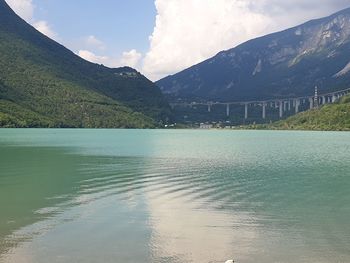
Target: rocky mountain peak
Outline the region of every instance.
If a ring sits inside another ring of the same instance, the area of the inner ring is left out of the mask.
[[[348,84],[350,70],[348,65],[350,61],[350,7],[328,17],[310,21],[296,27],[251,40],[232,49],[220,52],[214,57],[172,76],[164,78],[157,83],[165,93],[169,94],[172,99],[193,100],[232,100],[230,101],[270,98],[311,94],[315,84],[319,85],[321,90],[334,90],[342,88]]]

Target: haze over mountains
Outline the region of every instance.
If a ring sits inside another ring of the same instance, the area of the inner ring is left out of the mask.
[[[313,94],[315,85],[319,85],[320,93],[347,88],[350,80],[350,7],[326,18],[314,20],[293,28],[249,41],[229,50],[221,52],[214,57],[181,72],[158,81],[157,84],[161,89],[171,100],[200,101],[242,101],[290,97]]]
[[[123,68],[113,69],[85,61],[69,50],[40,33],[15,14],[9,7],[4,0],[0,0],[0,126],[11,127],[126,127],[134,128],[154,127],[163,122],[170,116],[170,109],[159,89],[150,81],[135,70],[127,67]]]

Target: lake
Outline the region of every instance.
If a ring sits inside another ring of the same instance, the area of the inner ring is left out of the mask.
[[[152,262],[176,263],[223,262],[232,258],[238,263],[305,262],[350,262],[350,133],[330,132],[244,131],[160,130],[95,130],[1,129],[0,137],[0,263],[119,262],[123,263]]]

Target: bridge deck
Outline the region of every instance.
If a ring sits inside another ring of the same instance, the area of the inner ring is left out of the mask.
[[[210,101],[206,102],[193,102],[189,103],[185,102],[169,103],[173,109],[175,106],[190,107],[201,105],[208,106],[208,112],[212,112],[212,107],[216,105],[226,105],[226,115],[230,117],[230,105],[245,105],[244,118],[247,119],[248,117],[248,107],[251,105],[257,105],[262,106],[262,118],[266,120],[266,107],[275,105],[274,106],[279,109],[279,117],[282,118],[285,112],[291,110],[291,104],[293,104],[293,108],[295,109],[295,113],[298,113],[302,105],[308,104],[309,108],[311,109],[319,105],[336,102],[339,98],[349,93],[350,93],[350,88],[333,92],[322,94],[317,94],[317,86],[315,89],[315,95],[311,96],[292,97],[286,98],[280,98],[265,100],[248,101],[232,102],[214,102]]]
[[[177,102],[171,103],[169,104],[173,106],[177,106],[204,105],[237,105],[254,104],[275,103],[277,103],[285,101],[304,100],[312,99],[316,96],[313,95],[311,96],[292,97],[284,98],[279,98],[263,100],[242,101],[226,102],[215,102],[211,101],[203,102]],[[345,93],[346,94],[350,92],[350,88],[346,89],[334,92],[331,92],[323,94],[319,94],[318,97],[322,98],[323,97],[329,97],[336,96],[339,94]]]

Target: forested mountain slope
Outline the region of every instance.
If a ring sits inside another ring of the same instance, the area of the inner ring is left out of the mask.
[[[170,109],[159,89],[149,80],[133,69],[127,67],[123,68],[113,69],[85,61],[66,48],[40,33],[16,15],[9,7],[4,0],[0,0],[0,127],[130,127],[134,128],[153,127],[169,118],[170,114]]]

